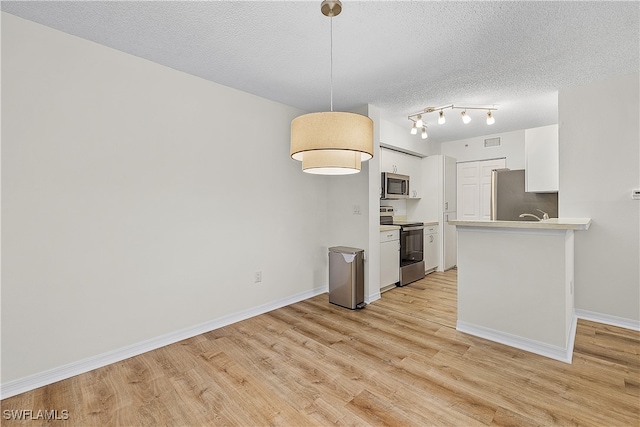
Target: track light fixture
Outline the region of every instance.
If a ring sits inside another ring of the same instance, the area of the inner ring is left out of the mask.
[[[426,129],[426,126],[423,126],[422,129],[421,134],[421,138],[423,139],[427,139],[428,137]]]
[[[462,110],[461,115],[462,121],[467,125],[472,119],[466,110],[482,110],[487,111],[486,120],[487,125],[491,125],[495,123],[495,119],[492,112],[498,109],[494,106],[460,106],[452,104],[436,107],[425,107],[422,111],[409,115],[408,119],[413,122],[411,130],[411,134],[417,134],[417,129],[422,128],[422,132],[421,135],[423,139],[427,139],[426,132],[426,121],[422,115],[437,112],[438,114],[438,124],[445,124],[446,120],[444,114],[444,109],[457,109]]]

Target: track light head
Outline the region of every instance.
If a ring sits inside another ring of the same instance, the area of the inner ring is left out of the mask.
[[[464,124],[467,124],[472,120],[470,116],[466,114],[466,110],[463,110],[461,114],[462,120]]]
[[[491,111],[488,111],[486,121],[487,125],[491,125],[495,123],[495,119],[493,116]]]
[[[423,139],[427,139],[428,137],[426,129],[426,126],[423,126],[422,129],[421,134],[421,138]]]
[[[418,127],[422,127],[423,125],[422,115],[418,115],[417,118],[416,126]]]
[[[418,128],[417,127],[416,123],[414,122],[410,132],[412,135],[416,135],[417,133]]]
[[[438,120],[438,124],[444,124],[446,121],[443,110],[440,110]]]

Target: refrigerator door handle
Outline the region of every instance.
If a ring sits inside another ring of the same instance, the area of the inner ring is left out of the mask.
[[[491,170],[491,187],[490,210],[490,220],[497,220],[497,178],[498,180],[497,174],[497,170]]]

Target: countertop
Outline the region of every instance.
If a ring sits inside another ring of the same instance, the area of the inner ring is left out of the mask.
[[[451,225],[470,227],[503,228],[526,229],[557,230],[588,230],[591,224],[591,218],[551,218],[551,219],[540,221],[511,221],[489,220],[453,220],[447,221]]]

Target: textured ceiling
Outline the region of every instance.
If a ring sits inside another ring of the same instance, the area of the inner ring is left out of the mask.
[[[385,119],[410,128],[406,116],[430,105],[497,105],[496,124],[487,128],[481,112],[474,113],[474,120],[467,126],[451,118],[440,127],[430,115],[428,122],[430,139],[440,142],[543,125],[557,122],[557,92],[561,89],[638,71],[640,50],[640,6],[638,2],[539,2],[511,1],[445,2],[419,1],[343,1],[343,13],[333,20],[334,110],[349,110],[368,103],[381,107]],[[320,0],[288,2],[245,1],[173,2],[158,1],[116,2],[1,1],[1,10],[206,79],[309,111],[330,109],[330,19],[320,14]]]

